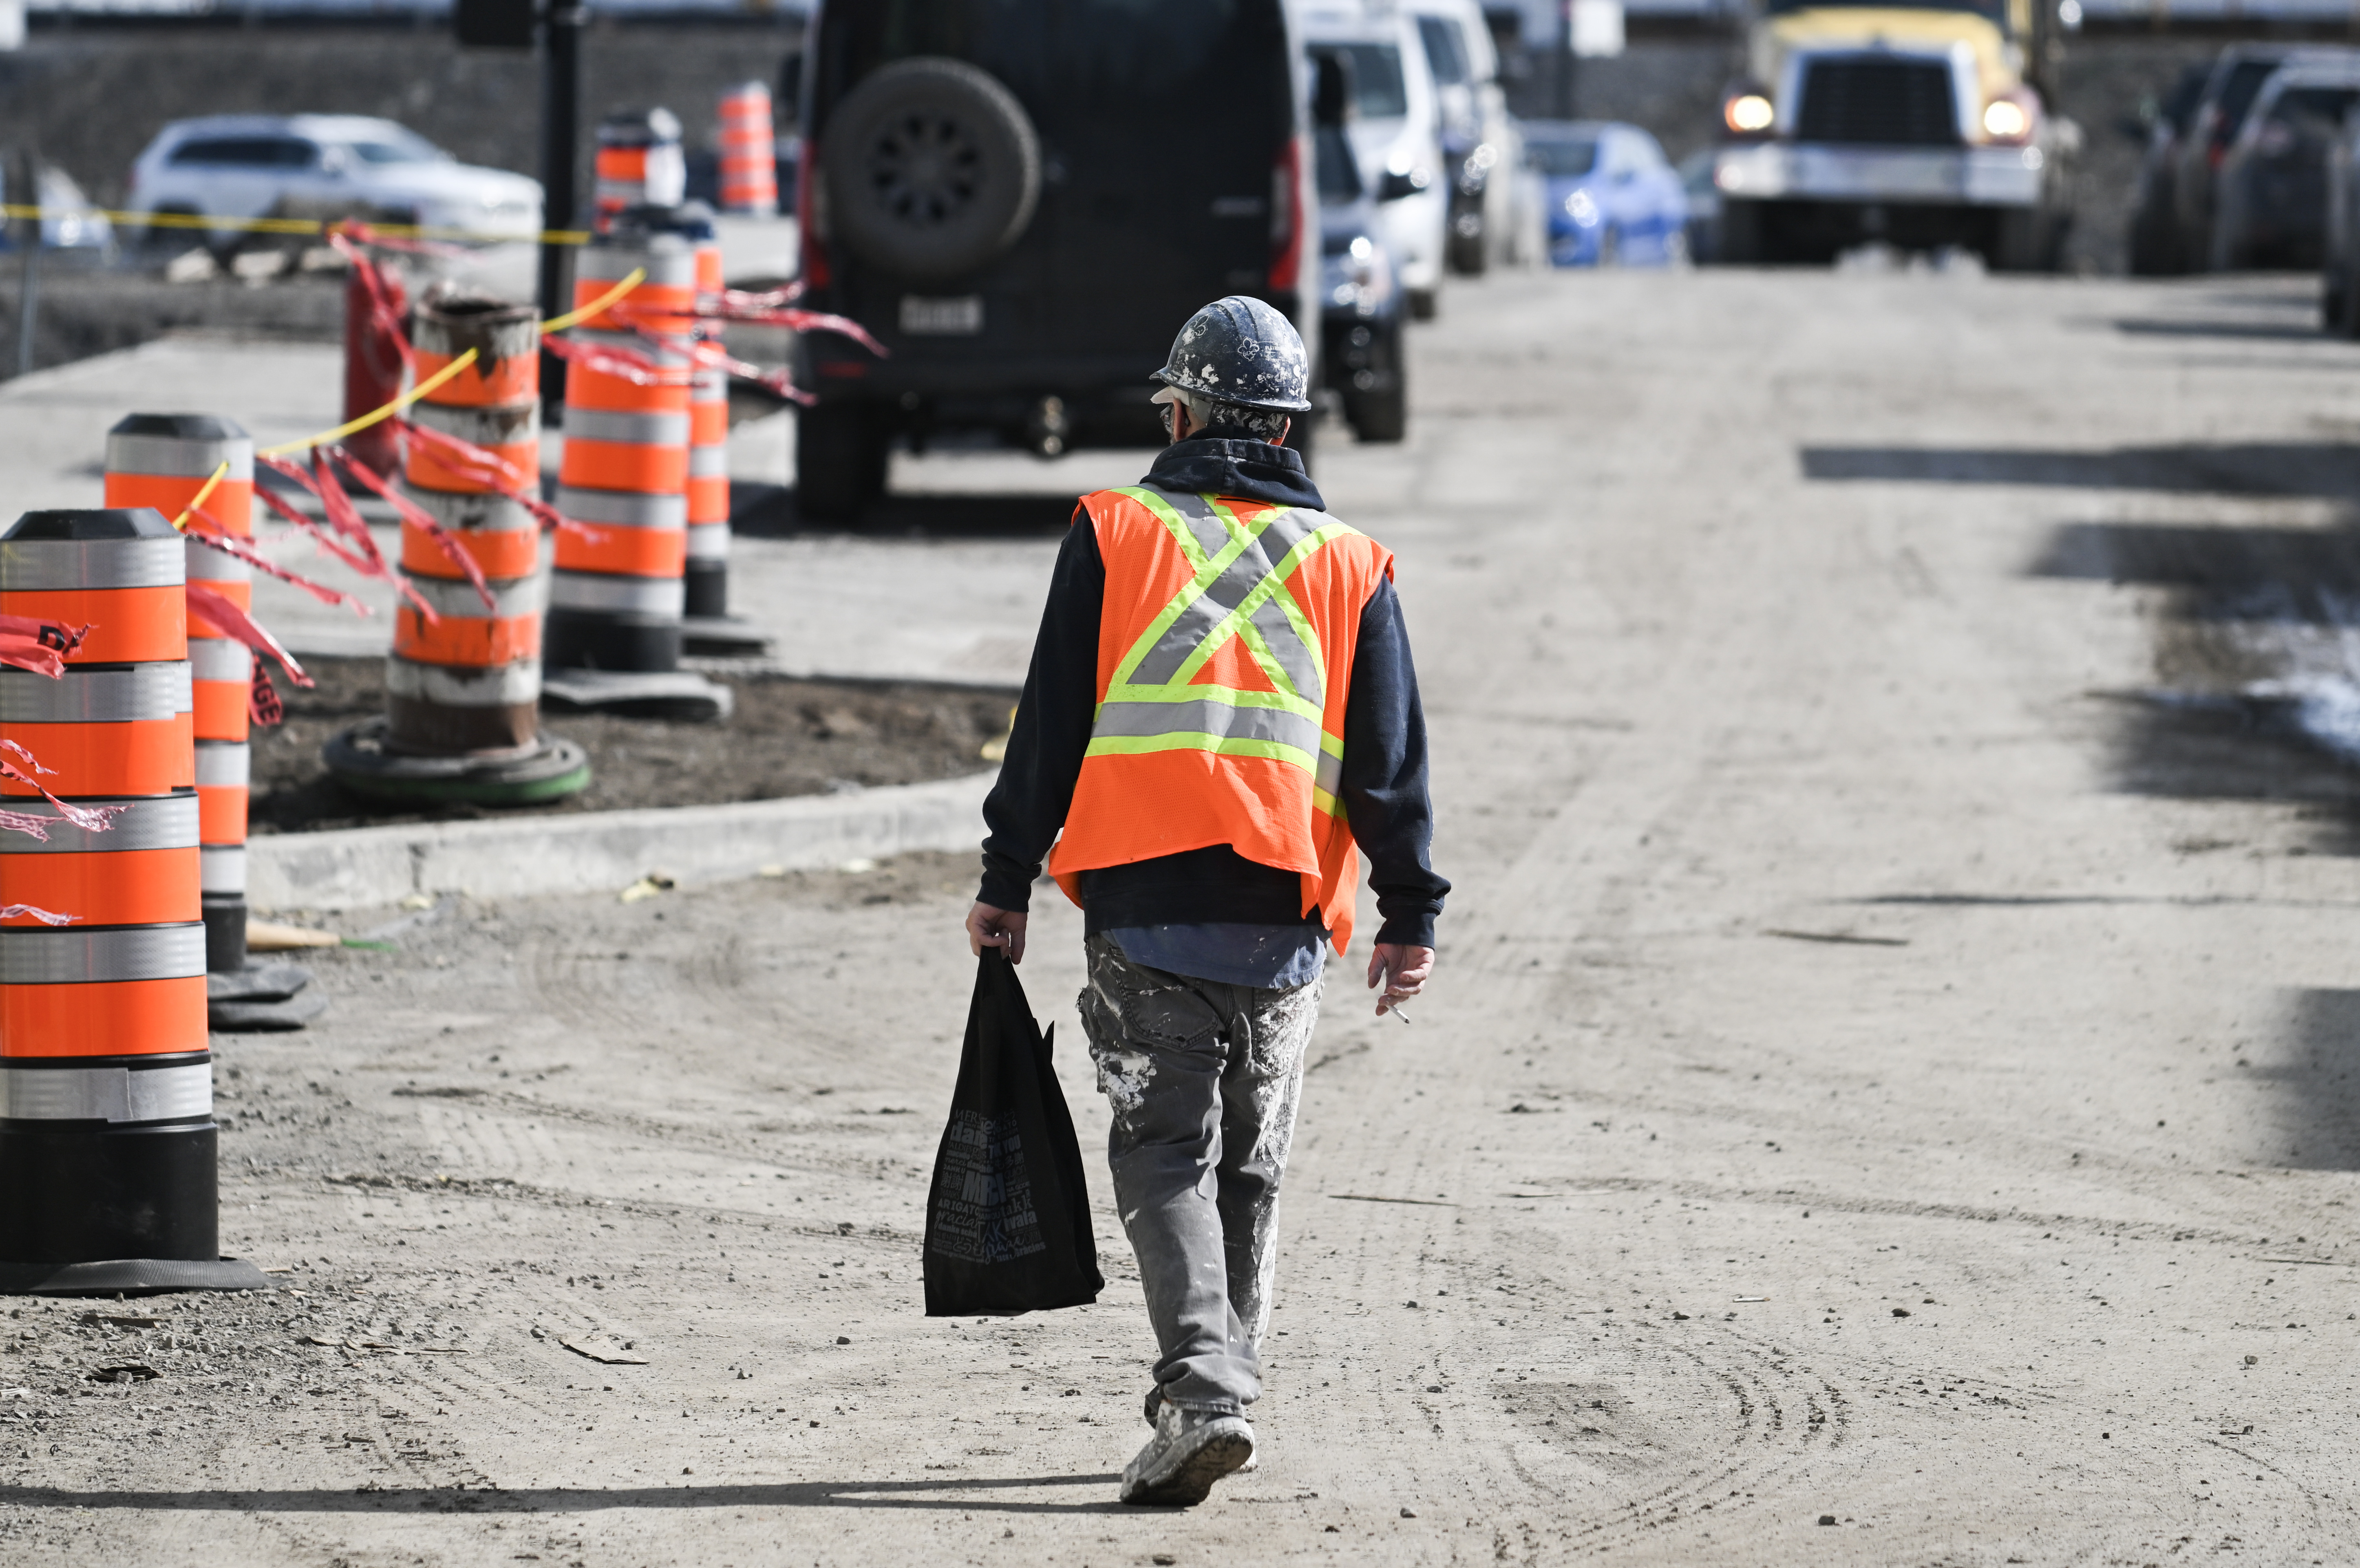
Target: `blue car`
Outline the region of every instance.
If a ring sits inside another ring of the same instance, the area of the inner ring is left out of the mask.
[[[1682,180],[1652,135],[1622,122],[1540,122],[1524,125],[1527,163],[1543,182],[1550,261],[1557,267],[1673,266],[1688,258],[1688,200]]]

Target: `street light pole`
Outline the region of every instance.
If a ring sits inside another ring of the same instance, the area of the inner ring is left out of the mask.
[[[581,37],[585,18],[582,0],[552,0],[542,21],[542,68],[541,181],[544,194],[544,230],[571,229],[579,212],[576,178],[580,134]],[[563,314],[570,306],[565,295],[567,247],[544,237],[541,245],[538,299],[543,320]],[[563,408],[564,363],[544,349],[541,358],[541,387],[545,411]]]

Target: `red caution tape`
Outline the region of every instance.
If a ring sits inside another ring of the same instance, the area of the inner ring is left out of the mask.
[[[633,351],[549,335],[542,339],[544,348],[569,365],[616,377],[641,387],[691,385],[694,376],[692,370],[662,365]]]
[[[271,635],[227,596],[198,581],[190,581],[186,591],[191,605],[202,610],[206,618],[249,648],[276,659],[299,686],[308,688],[315,684],[296,661],[292,655]]]
[[[18,615],[0,615],[0,663],[58,679],[63,675],[63,658],[76,649],[93,628],[89,624],[75,629],[63,624]]]
[[[66,821],[86,831],[106,831],[126,806],[81,806],[61,800],[38,782],[38,774],[54,774],[56,770],[42,766],[28,749],[15,741],[0,740],[0,779],[11,779],[37,790],[55,807]],[[34,827],[10,822],[12,827],[46,842],[46,828],[39,826],[49,819],[31,818]]]
[[[605,533],[565,517],[538,495],[539,475],[525,474],[499,453],[445,432],[403,420],[400,427],[408,439],[427,448],[439,464],[524,506],[539,519],[544,531],[567,529],[592,545],[604,542]],[[553,347],[561,340],[546,340]]]
[[[267,666],[257,659],[253,662],[249,695],[249,715],[254,723],[268,726],[277,726],[284,718],[284,707],[269,678]]]
[[[439,624],[439,615],[385,560],[349,496],[338,481],[328,459],[333,451],[351,464],[359,466],[338,448],[314,448],[312,472],[305,485],[321,499],[327,520],[351,549],[344,558],[366,575],[390,584],[414,605],[429,624]]]
[[[191,508],[182,520],[182,532],[198,541],[307,592],[322,602],[333,605],[347,605],[364,616],[374,613],[366,604],[348,594],[304,578],[259,554],[245,539],[230,534],[203,508]],[[317,538],[321,537],[309,519],[268,491],[257,486],[257,494],[283,517],[290,518]],[[365,573],[366,568],[322,538],[321,541]]]
[[[334,456],[351,476],[393,506],[404,522],[427,534],[447,558],[464,572],[486,609],[496,608],[497,602],[478,564],[461,546],[456,538],[436,519],[391,487],[371,469],[354,459],[341,448],[332,449]],[[417,603],[423,604],[403,579],[404,589]]]

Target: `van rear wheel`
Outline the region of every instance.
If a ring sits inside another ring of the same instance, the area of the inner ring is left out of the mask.
[[[876,412],[858,403],[822,404],[803,408],[796,417],[797,512],[806,521],[853,523],[885,493],[890,435]]]
[[[1016,96],[989,73],[956,60],[923,56],[893,62],[860,81],[831,115],[822,139],[831,218],[851,250],[870,263],[913,281],[944,280],[972,272],[1005,251],[1028,227],[1039,200],[1043,158],[1035,128]]]

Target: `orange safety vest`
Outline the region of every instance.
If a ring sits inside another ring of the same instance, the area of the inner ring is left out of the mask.
[[[1304,914],[1317,909],[1338,953],[1349,947],[1358,876],[1354,842],[1338,797],[1346,705],[1362,609],[1392,570],[1392,554],[1369,538],[1320,512],[1212,495],[1179,495],[1144,485],[1098,492],[1082,499],[1106,571],[1094,728],[1049,872],[1077,905],[1081,872],[1227,844],[1244,858],[1301,875]]]

